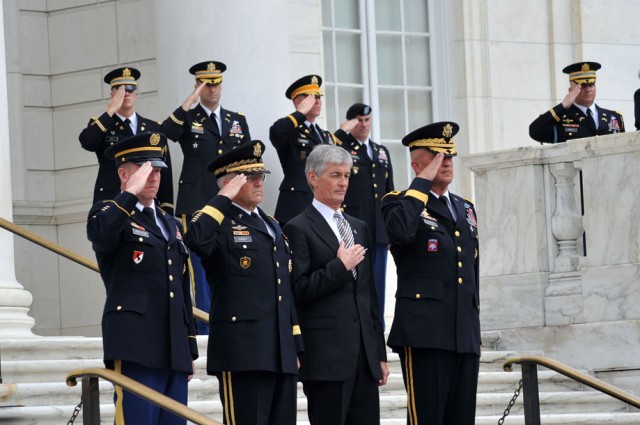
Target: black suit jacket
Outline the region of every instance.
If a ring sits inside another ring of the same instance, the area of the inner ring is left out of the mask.
[[[565,109],[562,104],[558,104],[548,111],[541,115],[529,125],[529,133],[531,138],[542,143],[558,143],[580,138],[625,132],[623,117],[619,112],[605,109],[596,105],[596,107],[599,124],[597,131],[589,127],[587,117],[579,108],[572,104],[570,108]]]
[[[289,247],[277,222],[258,209],[263,220],[270,223],[276,234],[275,242],[260,222],[232,204],[226,196],[215,196],[192,217],[186,237],[188,246],[202,258],[212,296],[211,304],[207,367],[208,373],[213,374],[223,371],[267,371],[298,374],[296,355],[304,351],[295,309],[290,279],[291,260]]]
[[[357,266],[358,276],[357,282],[336,255],[339,244],[338,239],[322,216],[313,205],[309,205],[302,213],[289,221],[284,228],[293,252],[293,270],[292,277],[297,309],[305,347],[305,355],[301,358],[300,381],[343,381],[354,373],[362,340],[367,362],[374,378],[381,379],[380,361],[386,361],[386,352],[378,308],[371,256],[367,254],[364,261]],[[354,233],[355,243],[371,248],[365,223],[353,217],[345,215]]]
[[[100,201],[93,206],[88,216],[87,233],[94,249],[106,291],[106,299],[102,321],[104,359],[107,366],[111,367],[114,360],[122,360],[136,362],[151,368],[177,370],[191,373],[193,360],[198,356],[187,266],[188,251],[182,239],[182,234],[174,217],[157,208],[157,214],[168,231],[169,239],[165,239],[160,230],[154,227],[150,219],[136,209],[137,198],[129,192],[122,192],[112,200]]]
[[[98,173],[94,187],[93,204],[102,200],[113,199],[120,191],[120,180],[117,174],[117,169],[114,160],[106,158],[104,154],[105,150],[112,145],[126,138],[133,136],[131,129],[115,114],[111,117],[105,112],[99,117],[92,118],[85,129],[80,133],[79,138],[82,147],[88,151],[95,152],[99,165]],[[161,170],[161,181],[157,196],[158,201],[161,208],[173,215],[174,209],[172,171],[170,155],[167,149],[166,169]],[[137,125],[136,134],[160,131],[160,124],[155,121],[145,118],[137,114]]]
[[[635,126],[636,130],[640,130],[640,89],[638,89],[634,94],[634,108],[635,122]]]
[[[398,277],[394,318],[387,344],[396,351],[403,347],[433,348],[463,353],[480,354],[479,287],[479,266],[477,222],[474,206],[470,202],[450,193],[450,198],[457,213],[457,220],[454,221],[447,206],[430,194],[431,181],[416,177],[407,191],[387,194],[382,202],[382,210],[391,244],[391,251],[396,264]]]
[[[213,173],[207,171],[207,165],[215,158],[241,144],[251,140],[248,124],[244,115],[221,108],[220,113],[220,119],[222,126],[220,134],[216,133],[213,122],[199,103],[195,108],[185,112],[180,106],[162,124],[162,130],[170,139],[179,143],[184,156],[182,169],[179,182],[176,212],[177,217],[183,214],[190,216],[218,193],[218,187]]]
[[[279,188],[280,193],[276,204],[275,217],[281,223],[285,223],[305,209],[313,199],[313,195],[307,182],[304,170],[307,158],[313,148],[320,144],[335,144],[335,139],[331,132],[320,129],[320,135],[315,131],[311,131],[305,124],[306,116],[297,111],[276,121],[270,128],[270,141],[276,149],[283,170],[284,176]]]
[[[334,132],[342,147],[351,153],[353,164],[349,180],[349,186],[342,205],[342,210],[346,213],[365,221],[372,241],[377,244],[387,244],[388,240],[380,207],[380,203],[385,194],[394,190],[393,177],[393,172],[388,149],[382,145],[371,141],[373,158],[363,153],[365,149],[353,136],[340,129]]]

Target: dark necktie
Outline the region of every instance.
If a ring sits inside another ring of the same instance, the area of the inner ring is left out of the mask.
[[[594,131],[597,131],[596,125],[594,119],[593,114],[590,108],[587,108],[587,115],[588,123],[588,127]]]
[[[212,112],[210,116],[211,119],[213,124],[214,129],[214,133],[216,136],[220,136],[220,131],[217,120],[216,121],[216,116],[214,112]]]
[[[132,134],[130,135],[135,135],[135,134],[131,126],[131,120],[127,118],[124,121],[124,123],[126,127],[127,133]]]
[[[372,159],[368,152],[368,143],[366,142],[361,144],[360,143],[360,148],[362,151],[362,156],[367,159],[371,160]]]
[[[451,207],[449,199],[445,196],[441,196],[437,199],[439,199],[439,201],[443,203],[447,209],[447,210],[449,213],[454,222],[456,221],[456,217],[455,217],[453,209]]]
[[[255,212],[251,212],[251,216],[254,220],[257,228],[262,231],[265,232],[270,235],[266,224],[262,218]]]
[[[148,219],[151,224],[148,227],[153,230],[162,234],[162,232],[160,228],[157,224],[155,219],[155,215],[153,209],[149,207],[143,207],[143,212]]]
[[[347,249],[354,245],[354,238],[352,230],[348,222],[341,214],[335,213],[333,217],[337,224],[339,232],[341,237],[344,242],[345,249]],[[358,274],[356,269],[354,268],[351,272],[354,278],[357,279]]]

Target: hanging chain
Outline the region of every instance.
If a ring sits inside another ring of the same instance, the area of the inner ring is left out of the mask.
[[[519,385],[517,389],[515,390],[514,394],[507,407],[504,411],[502,416],[498,421],[498,425],[503,425],[505,419],[510,413],[511,408],[514,406],[517,399],[523,386],[523,381],[521,380],[523,379],[519,380]]]
[[[82,409],[82,401],[80,401],[76,407],[75,405],[74,411],[73,411],[69,420],[67,423],[67,425],[72,425],[75,423],[74,422]]]

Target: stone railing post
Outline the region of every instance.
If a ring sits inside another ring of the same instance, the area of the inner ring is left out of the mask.
[[[577,207],[574,193],[575,185],[574,181],[579,172],[572,162],[562,162],[549,165],[550,172],[555,179],[556,197],[555,211],[551,219],[551,223],[552,233],[556,240],[558,249],[558,254],[554,261],[553,271],[557,273],[577,271],[578,266],[578,259],[579,255],[577,249],[578,239],[582,236],[584,231],[582,217]]]

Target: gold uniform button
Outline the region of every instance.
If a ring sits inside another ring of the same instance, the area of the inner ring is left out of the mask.
[[[294,187],[291,187],[290,190],[293,191],[295,190]]]
[[[462,278],[458,278],[458,283],[461,284],[462,284],[463,280]]]
[[[116,307],[117,312],[118,311],[122,310],[123,307],[120,305]]]
[[[462,250],[462,249],[459,245],[457,248],[458,253],[459,252],[463,251]]]
[[[462,262],[458,262],[458,267],[461,268],[462,268]]]
[[[374,188],[377,188],[377,184],[375,182],[373,185]]]
[[[376,174],[374,172],[372,175],[372,178],[375,178]]]
[[[169,298],[174,298],[174,293],[172,292],[170,292],[169,296],[171,297]]]
[[[172,266],[170,265],[172,265],[172,261],[170,258],[168,261],[168,265]]]
[[[99,191],[101,192],[105,189],[102,188],[100,188]]]
[[[218,152],[218,154],[222,154],[223,153],[221,149],[219,149]]]
[[[174,280],[172,275],[169,275],[169,281],[172,282]]]
[[[421,298],[421,294],[420,293],[416,293],[415,297],[416,299],[420,299]]]
[[[141,236],[139,239],[139,242],[143,242],[143,238]]]
[[[460,233],[457,229],[454,234],[455,234],[456,237],[459,237],[460,235]]]
[[[278,296],[278,301],[281,302],[282,300],[282,296]]]
[[[281,280],[279,277],[277,280],[278,285],[279,284],[281,284]]]
[[[431,230],[435,230],[435,226],[431,226]]]
[[[245,245],[247,244],[243,245],[243,249],[247,249],[247,245]]]
[[[275,253],[277,251],[277,249],[274,245],[273,251],[274,250]]]
[[[280,267],[280,265],[278,261],[276,263],[276,267]]]
[[[232,316],[234,317],[231,317],[231,321],[235,322],[237,320],[236,316]]]
[[[372,164],[372,168],[376,168],[376,164],[374,164],[376,163]]]

